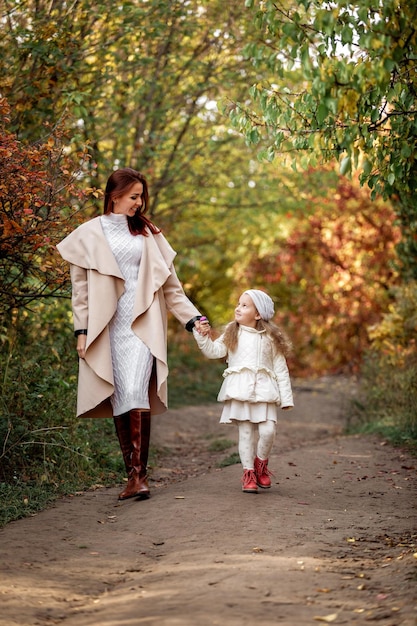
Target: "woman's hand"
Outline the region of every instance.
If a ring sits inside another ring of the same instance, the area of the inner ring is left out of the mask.
[[[77,338],[77,351],[79,358],[84,359],[85,357],[87,336],[84,334],[79,334]]]

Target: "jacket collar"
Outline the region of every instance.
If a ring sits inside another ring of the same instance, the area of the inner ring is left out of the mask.
[[[250,327],[240,324],[239,323],[239,327],[242,331],[246,331],[248,332],[257,334],[261,334],[266,332],[265,329],[258,330],[255,328]]]

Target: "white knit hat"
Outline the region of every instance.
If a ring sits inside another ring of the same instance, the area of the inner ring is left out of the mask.
[[[270,296],[264,292],[260,290],[254,289],[250,289],[243,292],[249,295],[253,302],[258,312],[263,320],[268,321],[273,318],[274,314],[274,304]]]

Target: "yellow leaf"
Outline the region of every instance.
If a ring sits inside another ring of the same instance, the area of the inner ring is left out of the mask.
[[[326,616],[314,616],[314,620],[323,622],[330,623],[336,620],[338,616],[337,612],[333,614],[330,614]]]

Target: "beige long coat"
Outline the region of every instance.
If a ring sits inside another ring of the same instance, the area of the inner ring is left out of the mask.
[[[104,234],[99,218],[94,218],[80,226],[56,246],[60,254],[71,266],[72,294],[72,305],[75,330],[88,329],[85,359],[80,359],[78,384],[77,415],[85,417],[112,417],[110,398],[114,389],[109,330],[109,323],[116,311],[118,299],[124,291],[124,280]],[[132,324],[133,331],[150,348],[155,364],[150,387],[150,398],[151,412],[155,414],[164,412],[167,407],[167,311],[171,311],[183,325],[200,313],[187,297],[176,274],[173,263],[176,253],[161,233],[154,235],[148,230],[148,236],[143,236],[143,250],[140,264]]]

